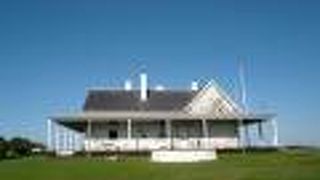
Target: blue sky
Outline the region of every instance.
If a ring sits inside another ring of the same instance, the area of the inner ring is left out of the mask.
[[[75,111],[80,109],[84,100],[86,89],[93,86],[106,87],[122,86],[125,79],[129,76],[137,80],[131,73],[139,64],[144,64],[151,79],[151,85],[158,83],[175,88],[189,88],[192,79],[215,77],[227,89],[235,95],[238,85],[237,72],[239,59],[246,59],[249,108],[262,110],[270,109],[276,112],[280,130],[280,139],[282,143],[320,144],[319,121],[320,79],[320,2],[316,1],[279,0],[259,1],[247,0],[213,1],[149,1],[126,1],[122,0],[108,1],[35,1],[1,0],[0,7],[0,134],[9,136],[20,135],[31,137],[38,140],[45,140],[45,127],[46,117],[58,112]]]

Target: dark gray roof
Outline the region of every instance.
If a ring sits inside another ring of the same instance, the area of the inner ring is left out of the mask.
[[[124,91],[126,90],[89,90],[83,109],[85,111],[128,111],[132,110],[137,111],[137,110],[146,111],[159,111],[180,110],[192,100],[196,92],[184,90],[163,90],[165,91],[148,90],[148,99],[144,102],[140,100],[140,91],[138,90]]]

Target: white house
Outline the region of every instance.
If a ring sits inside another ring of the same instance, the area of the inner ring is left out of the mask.
[[[167,89],[161,86],[154,89],[148,88],[147,77],[143,72],[140,76],[140,88],[133,89],[130,81],[126,81],[124,89],[89,89],[82,111],[77,113],[57,115],[51,116],[48,121],[48,147],[55,152],[68,154],[78,150],[83,150],[89,152],[124,151],[147,151],[163,149],[189,150],[202,149],[212,149],[239,148],[245,145],[242,137],[244,133],[239,131],[250,125],[256,125],[260,127],[264,122],[273,122],[273,115],[250,113],[246,112],[221,89],[215,81],[209,81],[204,87],[198,87],[197,83],[193,82],[191,88],[182,90]],[[277,141],[276,124],[272,123],[274,126],[274,143],[276,146]]]

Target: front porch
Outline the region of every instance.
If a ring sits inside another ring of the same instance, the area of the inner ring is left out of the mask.
[[[261,119],[219,119],[209,118],[195,119],[189,116],[183,116],[185,119],[180,118],[160,119],[158,115],[153,118],[147,117],[136,117],[132,118],[124,117],[118,118],[114,116],[110,117],[102,116],[87,116],[65,117],[53,118],[48,120],[48,146],[51,151],[60,152],[69,152],[80,151],[93,152],[116,151],[144,151],[161,150],[165,149],[170,150],[175,149],[179,150],[212,149],[240,148],[245,146],[244,141],[247,139],[246,128],[252,125],[257,125],[257,129],[260,130],[264,122],[269,122]]]

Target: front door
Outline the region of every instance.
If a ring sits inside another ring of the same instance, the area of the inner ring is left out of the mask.
[[[118,131],[116,130],[109,130],[109,139],[117,139],[118,137]]]

